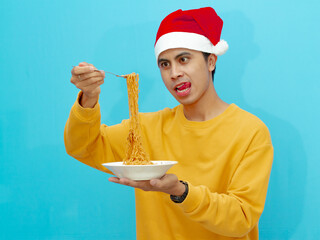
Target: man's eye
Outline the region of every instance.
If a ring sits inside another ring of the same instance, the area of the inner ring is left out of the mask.
[[[160,66],[163,68],[165,68],[169,66],[169,63],[167,62],[164,62],[160,63]]]
[[[183,64],[184,63],[188,61],[189,59],[186,57],[181,57],[180,60]]]

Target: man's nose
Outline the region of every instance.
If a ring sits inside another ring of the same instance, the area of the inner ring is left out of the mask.
[[[171,79],[174,80],[178,79],[178,78],[183,76],[183,72],[180,66],[176,64],[172,64],[171,71]]]

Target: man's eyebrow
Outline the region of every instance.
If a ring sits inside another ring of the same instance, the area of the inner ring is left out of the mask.
[[[176,56],[175,55],[175,59],[177,59],[182,56],[189,55],[191,55],[191,53],[187,52],[183,52],[181,53]],[[158,60],[158,66],[161,62],[165,61],[169,61],[167,59],[161,58],[159,59]]]
[[[191,55],[191,53],[187,52],[183,52],[179,54],[174,58],[177,59],[182,56],[187,55]]]
[[[161,62],[165,61],[169,61],[167,59],[161,58],[159,59],[158,60],[158,66]]]

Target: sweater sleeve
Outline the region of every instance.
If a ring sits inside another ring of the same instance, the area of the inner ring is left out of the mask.
[[[93,108],[83,108],[79,103],[79,99],[83,93],[80,92],[76,101],[71,109],[70,114],[65,127],[64,136],[65,147],[68,154],[83,163],[104,172],[111,173],[109,170],[102,166],[102,163],[108,162],[121,161],[124,155],[125,149],[125,142],[127,134],[127,130],[125,120],[121,123],[110,127],[103,124],[101,124],[100,106],[98,102]]]
[[[272,164],[273,158],[273,149],[269,133],[266,127],[262,131],[258,132],[240,162],[230,182],[226,193],[211,192],[209,188],[205,186],[194,186],[189,183],[189,193],[185,201],[179,205],[186,215],[190,217],[191,219],[200,223],[206,228],[211,231],[218,234],[230,237],[241,237],[249,233],[258,222],[259,218],[263,211]]]

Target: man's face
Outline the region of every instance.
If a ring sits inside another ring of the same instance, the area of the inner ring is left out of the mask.
[[[196,103],[203,98],[204,95],[208,93],[210,84],[213,86],[211,74],[215,66],[216,59],[214,55],[209,56],[208,62],[205,60],[202,52],[181,48],[167,50],[161,53],[158,58],[158,64],[164,84],[178,102],[184,105],[188,105]]]

